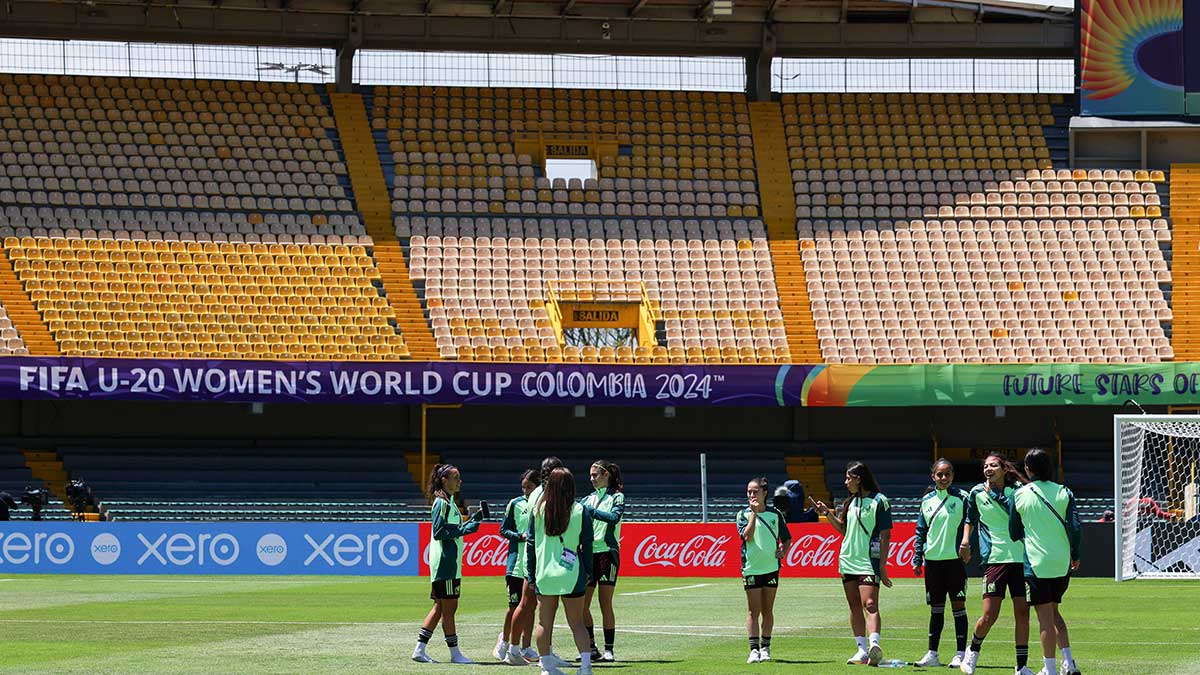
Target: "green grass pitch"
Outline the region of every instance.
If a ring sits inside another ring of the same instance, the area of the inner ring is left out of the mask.
[[[190,577],[0,576],[0,673],[69,675],[216,674],[243,675],[298,674],[496,673],[513,668],[490,662],[505,599],[501,579],[470,578],[464,583],[458,630],[464,651],[485,666],[422,665],[408,661],[419,622],[429,607],[426,578],[280,577]],[[618,663],[598,665],[597,672],[718,674],[772,672],[802,675],[855,672],[843,662],[853,652],[841,590],[836,580],[783,579],[776,611],[772,664],[746,665],[745,602],[738,580],[629,578],[618,585]],[[1080,579],[1071,584],[1063,610],[1072,631],[1073,650],[1085,675],[1200,673],[1200,582],[1143,581],[1118,584],[1110,580]],[[914,661],[924,653],[927,616],[920,581],[902,580],[882,595],[884,657]],[[1006,602],[1004,615],[983,646],[979,674],[1011,674],[1013,659],[1011,610]],[[569,635],[560,617],[555,643],[558,654],[569,655]],[[968,608],[972,622],[979,614],[978,581],[974,579]],[[440,630],[431,645],[430,654],[441,661],[447,654]],[[941,652],[953,652],[953,629],[948,620]],[[1033,671],[1041,667],[1035,632],[1029,661]]]

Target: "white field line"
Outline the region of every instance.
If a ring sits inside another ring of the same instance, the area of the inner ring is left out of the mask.
[[[706,587],[711,586],[709,582],[685,586],[657,589],[645,591],[620,593],[623,596],[637,596],[684,590]]]
[[[0,619],[0,624],[66,624],[161,625],[251,625],[344,626],[411,626],[416,622],[282,621],[227,620],[82,620],[60,619]],[[667,627],[677,630],[661,630],[659,626],[644,626],[632,625],[618,627],[621,631],[640,634],[691,637],[739,637],[745,626],[694,626],[680,625]],[[785,634],[791,638],[849,641],[849,636],[831,634],[827,631],[820,633],[791,632],[798,629],[814,630],[814,627],[795,627],[783,627],[782,631],[776,631],[776,635]],[[1175,640],[1171,641],[1075,641],[1079,644],[1089,644],[1175,646],[1200,645],[1200,642]],[[900,637],[885,634],[884,642],[925,642],[927,637]],[[494,628],[496,624],[468,623],[459,622],[461,626]],[[690,628],[705,630],[718,629],[721,633],[685,631]],[[916,628],[902,628],[902,630],[919,630]],[[651,627],[658,630],[645,630]]]

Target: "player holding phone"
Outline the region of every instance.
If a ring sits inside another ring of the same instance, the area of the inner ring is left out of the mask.
[[[743,583],[748,605],[747,623],[750,651],[747,664],[771,660],[770,648],[774,619],[773,608],[778,588],[780,561],[786,554],[792,539],[783,514],[773,506],[767,505],[768,481],[764,476],[750,480],[747,486],[748,506],[737,514],[736,525],[742,543],[741,552]]]
[[[465,524],[456,497],[462,486],[461,474],[455,466],[448,464],[437,464],[431,473],[428,488],[433,501],[431,512],[430,570],[432,586],[430,598],[435,604],[422,624],[412,658],[415,662],[436,663],[425,651],[436,627],[441,622],[452,663],[465,664],[475,663],[460,651],[456,632],[455,617],[461,590],[462,570],[463,538],[477,531],[484,514],[482,509],[473,514]]]

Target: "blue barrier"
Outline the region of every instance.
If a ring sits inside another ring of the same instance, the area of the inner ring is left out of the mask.
[[[0,522],[0,573],[145,574],[178,574],[365,575],[418,576],[420,555],[419,526],[415,523],[238,523],[234,522],[142,523]]]

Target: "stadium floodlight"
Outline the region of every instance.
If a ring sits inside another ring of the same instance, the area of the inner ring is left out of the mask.
[[[1155,578],[1200,579],[1200,419],[1200,415],[1143,415],[1114,415],[1114,455],[1116,579]]]
[[[714,15],[725,16],[733,15],[733,0],[713,0],[712,5],[712,12]]]
[[[293,74],[295,78],[295,82],[299,82],[300,72],[310,72],[322,75],[329,75],[328,69],[317,64],[309,64],[303,63],[295,64],[273,63],[264,63],[256,68],[259,71],[266,71],[285,72]]]

